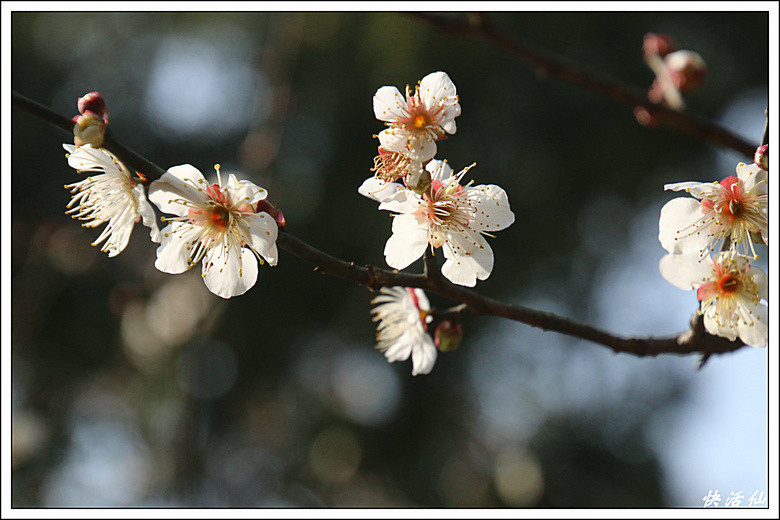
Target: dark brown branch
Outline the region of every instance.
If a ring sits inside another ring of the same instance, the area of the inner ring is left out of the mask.
[[[425,274],[412,274],[344,261],[317,249],[284,230],[280,230],[277,240],[278,246],[315,266],[315,271],[339,277],[375,291],[386,286],[417,287],[437,294],[462,304],[448,311],[477,315],[502,317],[545,330],[560,333],[606,346],[614,351],[640,356],[656,356],[660,354],[684,354],[701,353],[704,360],[713,354],[720,354],[736,350],[744,346],[742,342],[728,340],[707,334],[699,320],[691,329],[679,335],[665,338],[623,338],[582,323],[550,313],[498,301],[481,295],[470,289],[453,284],[442,277],[435,256],[426,252],[425,265]],[[158,179],[164,170],[131,150],[124,147],[112,138],[105,141],[104,146],[149,179]],[[72,134],[71,121],[14,92],[12,105]]]
[[[104,142],[104,147],[112,152],[117,158],[130,167],[140,172],[150,181],[159,178],[165,171],[158,166],[126,147],[115,139],[111,131],[107,127]],[[36,102],[14,91],[12,91],[12,103],[14,107],[33,115],[72,135],[74,126],[72,119],[67,118]]]
[[[737,151],[749,157],[753,156],[757,146],[749,143],[720,126],[687,111],[676,111],[659,104],[652,103],[643,90],[566,60],[547,51],[536,50],[518,41],[501,34],[492,24],[484,13],[475,13],[466,17],[415,12],[410,15],[425,22],[441,31],[481,38],[508,53],[515,55],[534,66],[538,74],[543,77],[552,77],[607,97],[617,102],[633,107],[641,106],[654,116],[679,130],[711,143]]]
[[[632,354],[640,357],[667,354],[685,355],[699,352],[706,356],[734,351],[745,345],[739,341],[732,341],[707,334],[702,327],[694,328],[679,335],[663,338],[623,338],[582,323],[550,313],[498,301],[481,295],[470,289],[456,285],[439,276],[429,277],[425,275],[401,273],[371,266],[359,266],[352,262],[343,261],[316,249],[288,233],[280,232],[277,242],[280,247],[315,265],[315,270],[349,280],[373,290],[386,286],[417,287],[463,303],[451,311],[476,315],[501,317],[516,321],[548,331],[556,332],[601,344],[617,352]]]
[[[424,275],[416,274],[402,273],[371,266],[362,266],[336,258],[309,245],[288,232],[280,230],[277,240],[278,246],[315,266],[315,271],[339,277],[348,280],[375,291],[386,286],[397,286],[427,288],[428,281]]]

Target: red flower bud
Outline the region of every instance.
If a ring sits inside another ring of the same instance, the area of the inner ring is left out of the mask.
[[[765,144],[757,148],[754,157],[754,163],[762,169],[768,171],[768,144]]]
[[[80,114],[84,114],[88,111],[92,112],[101,117],[106,124],[108,121],[108,109],[104,99],[100,93],[95,91],[96,92],[91,92],[78,99],[78,109]]]
[[[283,214],[281,210],[279,209],[272,203],[266,199],[264,199],[256,203],[255,212],[257,213],[264,212],[270,215],[275,220],[277,224],[280,229],[285,229],[286,221]]]

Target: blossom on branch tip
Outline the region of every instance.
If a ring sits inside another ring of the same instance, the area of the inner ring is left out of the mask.
[[[372,300],[372,304],[378,304],[372,309],[373,321],[377,322],[377,349],[384,352],[388,362],[403,361],[411,356],[413,365],[412,375],[428,374],[434,366],[437,356],[437,350],[433,340],[426,331],[427,325],[431,320],[429,302],[423,290],[415,288],[393,287],[382,287],[379,295]]]
[[[407,85],[405,99],[396,87],[384,86],[377,90],[373,99],[375,117],[389,126],[378,135],[381,147],[390,152],[400,152],[413,160],[423,162],[434,157],[437,150],[436,141],[445,138],[445,133],[453,135],[456,131],[455,118],[460,115],[461,111],[455,85],[445,72],[434,72],[424,77],[415,89],[413,95]]]
[[[739,163],[736,169],[737,175],[728,177],[719,182],[708,183],[686,182],[666,185],[665,190],[689,192],[694,198],[681,197],[671,200],[662,208],[659,223],[659,239],[663,247],[670,253],[678,254],[697,253],[702,257],[715,249],[716,245],[728,240],[734,248],[741,244],[744,254],[756,257],[751,233],[759,234],[764,243],[768,243],[767,171],[753,164]]]
[[[446,260],[441,269],[442,274],[453,283],[473,287],[478,279],[485,280],[491,273],[494,261],[493,252],[483,235],[506,228],[514,222],[514,215],[511,210],[506,192],[496,185],[481,185],[473,186],[471,182],[464,186],[459,183],[470,167],[464,169],[455,176],[446,161],[432,160],[425,167],[431,175],[431,184],[424,193],[419,194],[396,183],[388,183],[372,177],[363,182],[358,192],[380,202],[379,209],[395,212],[392,227],[393,234],[386,244],[384,252],[388,265],[396,269],[403,269],[422,256],[427,247],[442,248]]]
[[[209,290],[224,299],[243,294],[256,283],[258,272],[258,261],[276,265],[278,254],[276,243],[279,228],[273,217],[265,212],[256,212],[256,205],[267,197],[267,191],[248,181],[239,181],[232,173],[226,185],[222,183],[219,166],[215,166],[218,182],[210,185],[198,169],[188,164],[171,167],[159,180],[152,182],[148,197],[164,212],[176,216],[163,219],[171,223],[162,230],[162,242],[157,251],[156,267],[165,273],[176,274],[186,271],[198,263],[202,262],[202,275]]]
[[[106,227],[92,246],[104,242],[101,251],[107,252],[109,257],[117,256],[127,245],[135,223],[142,220],[144,225],[150,228],[151,239],[155,242],[160,242],[161,238],[156,222],[153,208],[146,199],[143,185],[135,180],[125,166],[108,151],[85,144],[79,147],[68,144],[62,144],[67,152],[68,164],[79,172],[101,172],[77,183],[65,185],[73,194],[67,213],[78,219],[86,221],[84,227],[95,227],[105,223]]]
[[[768,281],[765,273],[759,268],[750,266],[748,257],[730,252],[721,252],[713,257],[707,256],[701,259],[696,255],[682,255],[670,254],[663,257],[659,264],[659,270],[665,279],[679,288],[688,290],[697,289],[697,299],[701,302],[699,312],[704,318],[704,324],[707,331],[711,334],[734,340],[738,337],[746,344],[756,347],[765,347],[767,340],[767,306],[760,303],[766,301]]]

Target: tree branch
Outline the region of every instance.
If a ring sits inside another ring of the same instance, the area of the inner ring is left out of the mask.
[[[619,103],[634,107],[640,106],[656,117],[681,131],[698,138],[723,147],[730,148],[749,157],[753,156],[757,146],[746,141],[720,126],[687,111],[676,111],[659,104],[652,103],[643,90],[569,61],[548,51],[537,50],[501,34],[492,24],[484,13],[473,13],[466,17],[416,12],[408,14],[443,32],[480,38],[510,54],[517,56],[535,67],[538,75],[542,77],[552,77],[607,97]]]
[[[120,160],[128,166],[140,172],[149,180],[158,179],[166,171],[125,146],[116,140],[108,127],[104,138],[104,147],[109,150]],[[74,122],[70,119],[59,114],[47,107],[12,90],[12,103],[14,107],[33,115],[66,132],[73,135]]]
[[[483,296],[468,288],[453,284],[441,276],[436,258],[429,252],[425,253],[425,274],[409,274],[368,265],[362,266],[337,258],[306,243],[285,230],[280,229],[277,240],[277,245],[288,252],[314,265],[317,272],[339,277],[375,291],[382,287],[391,286],[415,287],[435,293],[462,304],[449,311],[474,315],[502,317],[545,330],[559,333],[601,344],[615,351],[642,357],[663,354],[676,354],[681,355],[700,353],[705,361],[711,355],[735,351],[745,345],[741,342],[710,335],[705,331],[700,319],[687,331],[678,335],[664,338],[640,337],[624,338],[579,322],[547,312],[502,302]],[[149,180],[157,179],[164,173],[163,169],[122,145],[112,137],[104,141],[104,147],[114,153],[118,158],[144,175]],[[12,106],[35,116],[72,135],[72,121],[55,113],[50,109],[14,92]]]

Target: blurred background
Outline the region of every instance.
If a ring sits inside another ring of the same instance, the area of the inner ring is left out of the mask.
[[[431,375],[412,377],[411,362],[389,364],[375,348],[369,290],[313,271],[313,266],[281,250],[277,267],[261,266],[257,285],[245,295],[226,301],[208,293],[197,270],[172,277],[156,270],[147,228],[137,228],[126,251],[112,260],[90,244],[100,231],[81,227],[64,212],[71,195],[62,187],[80,178],[67,164],[61,144],[70,137],[25,113],[12,111],[12,315],[13,507],[134,506],[214,507],[698,507],[709,493],[759,499],[767,491],[767,350],[747,348],[712,359],[698,372],[696,356],[641,359],[589,343],[497,318],[467,317],[460,349],[441,354]],[[557,313],[627,335],[666,335],[683,331],[698,305],[694,293],[678,290],[660,277],[657,226],[660,207],[674,195],[663,191],[664,183],[719,180],[732,174],[740,157],[665,127],[648,130],[635,121],[631,108],[557,81],[537,77],[532,68],[483,41],[439,32],[408,15],[392,13],[131,13],[14,12],[12,16],[12,88],[68,117],[77,114],[76,98],[97,89],[109,103],[111,128],[119,140],[163,168],[189,162],[208,175],[216,162],[265,188],[287,217],[287,230],[323,251],[357,263],[381,266],[392,218],[356,192],[373,164],[381,124],[373,116],[372,95],[382,85],[411,86],[431,71],[447,71],[457,87],[462,107],[457,134],[439,144],[438,158],[446,158],[456,171],[476,160],[468,178],[505,188],[518,221],[489,241],[497,256],[493,274],[475,288],[484,295]],[[645,89],[654,80],[640,53],[645,32],[669,33],[682,48],[700,53],[709,65],[706,84],[688,98],[689,108],[758,144],[768,100],[768,14],[762,13],[490,13],[500,31]],[[434,307],[457,303],[429,295]]]

